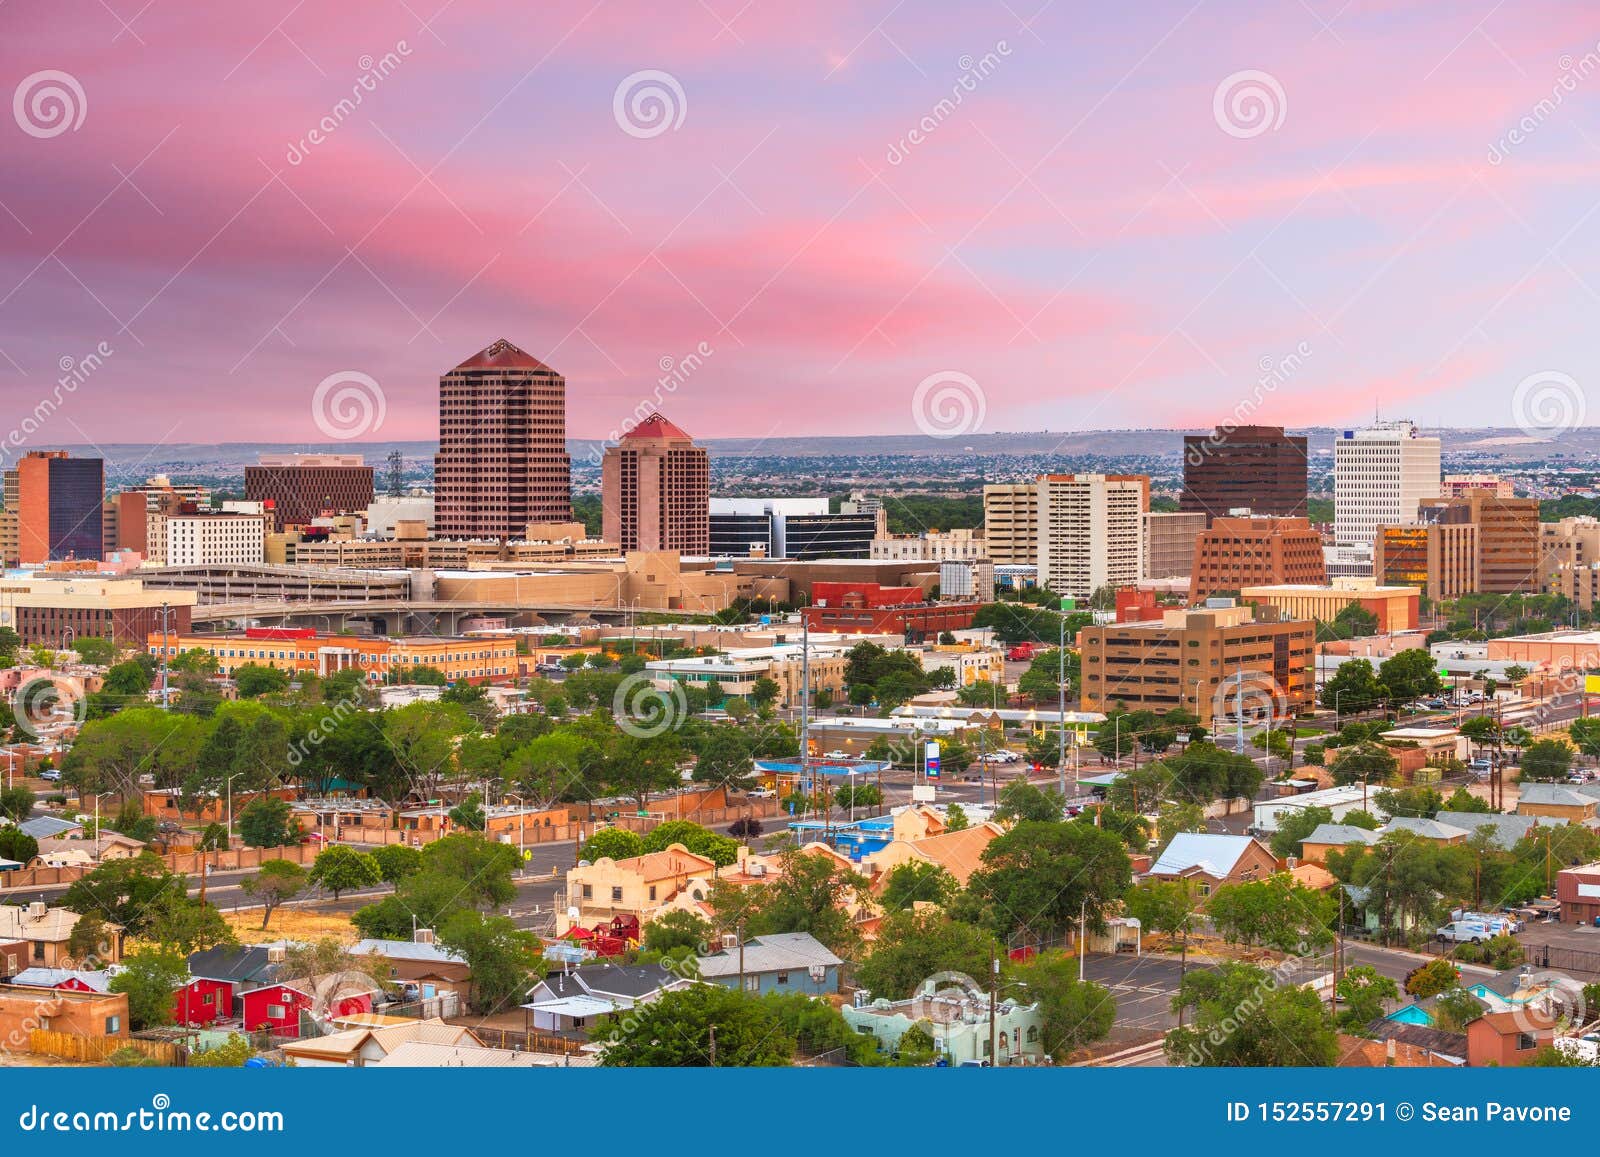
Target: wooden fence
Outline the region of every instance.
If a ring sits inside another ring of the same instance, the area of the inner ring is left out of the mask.
[[[171,1067],[185,1066],[187,1059],[187,1049],[172,1042],[116,1037],[80,1035],[48,1030],[35,1029],[29,1032],[30,1049],[33,1053],[85,1064],[102,1064],[112,1054],[123,1048],[131,1048],[155,1060],[161,1065]]]
[[[472,1032],[486,1047],[571,1056],[582,1055],[587,1041],[551,1032],[536,1030],[523,1031],[492,1028],[469,1024]]]

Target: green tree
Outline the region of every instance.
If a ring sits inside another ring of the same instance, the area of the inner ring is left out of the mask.
[[[439,932],[439,939],[444,946],[455,951],[466,961],[472,976],[471,1006],[476,1013],[490,1015],[518,1006],[526,997],[534,969],[540,958],[540,942],[537,934],[519,929],[510,917],[485,915],[470,910],[457,912],[445,921]]]
[[[371,855],[378,867],[383,882],[395,883],[419,873],[422,869],[422,856],[420,850],[401,844],[389,844],[376,849]]]
[[[163,861],[152,853],[146,852],[127,859],[106,861],[71,884],[61,898],[61,906],[84,915],[93,915],[122,926],[129,935],[138,936],[146,932],[158,904],[164,897],[185,895],[185,879],[171,872]]]
[[[1366,1026],[1383,1016],[1386,1002],[1399,999],[1399,990],[1394,980],[1377,972],[1371,965],[1360,964],[1347,968],[1336,986],[1338,1000],[1344,1006],[1339,1018],[1341,1026],[1355,1032],[1362,1032]]]
[[[1356,714],[1372,709],[1388,697],[1388,691],[1378,679],[1370,662],[1365,659],[1348,659],[1340,665],[1334,675],[1325,682],[1320,693],[1321,704],[1326,708],[1333,709],[1342,715]]]
[[[1565,779],[1571,771],[1572,749],[1560,740],[1547,738],[1534,741],[1523,751],[1520,762],[1520,779],[1526,781],[1549,781]]]
[[[1040,954],[1016,969],[1017,978],[1026,985],[1027,998],[1038,1002],[1043,1020],[1042,1042],[1047,1053],[1059,1063],[1064,1062],[1077,1050],[1109,1036],[1116,1017],[1116,1002],[1108,989],[1096,983],[1078,980],[1078,962],[1063,954]]]
[[[498,908],[510,903],[517,893],[512,876],[521,863],[516,847],[490,840],[477,833],[454,833],[427,845],[422,851],[423,875],[438,875],[457,881],[459,902],[463,905],[485,905]]]
[[[772,1005],[755,996],[719,985],[700,984],[662,994],[657,1000],[631,1008],[625,1015],[605,1018],[595,1032],[596,1038],[609,1042],[599,1061],[606,1067],[769,1067],[790,1065],[796,1041],[785,1029]]]
[[[1185,1012],[1189,1027],[1174,1029],[1166,1038],[1165,1046],[1169,1062],[1190,1067],[1332,1067],[1338,1056],[1337,1030],[1323,1001],[1311,990],[1279,981],[1275,975],[1254,966],[1229,962],[1213,970],[1200,970],[1185,977],[1173,999],[1173,1010]]]
[[[108,982],[109,991],[127,995],[131,1027],[137,1031],[169,1024],[173,1021],[174,992],[188,982],[189,976],[185,958],[176,952],[159,949],[141,949],[130,953],[123,958],[120,969]]]
[[[709,953],[714,931],[709,922],[687,910],[672,910],[654,917],[643,928],[643,948],[648,952],[666,954],[686,949],[697,955]]]
[[[256,1051],[245,1036],[232,1032],[223,1044],[192,1052],[186,1062],[189,1067],[239,1068],[256,1055]]]
[[[988,976],[992,962],[1003,955],[1001,943],[989,932],[936,911],[897,911],[884,918],[871,952],[856,970],[857,982],[877,996],[895,1000],[909,998],[927,979],[937,973],[951,971],[974,977]]]
[[[0,857],[11,860],[26,866],[39,854],[38,841],[15,826],[0,827]]]
[[[942,866],[928,861],[911,860],[890,869],[879,901],[885,912],[894,912],[911,908],[916,903],[923,902],[946,906],[960,890],[959,882]]]
[[[999,792],[995,817],[1003,821],[1059,821],[1063,816],[1064,802],[1053,789],[1041,789],[1022,779],[1015,779],[1005,785]]]
[[[16,786],[0,789],[0,815],[8,818],[17,823],[22,823],[30,817],[36,801],[34,793],[24,787]]]
[[[866,895],[867,881],[828,858],[792,850],[783,854],[776,879],[760,889],[747,889],[716,882],[709,898],[719,929],[732,929],[740,918],[745,920],[746,934],[755,936],[786,932],[808,932],[841,957],[852,958],[859,943],[859,934],[840,901],[848,895]]]
[[[638,834],[628,829],[612,827],[598,830],[586,841],[580,854],[581,858],[593,863],[602,858],[609,858],[613,860],[627,859],[643,854],[645,850],[644,839]]]
[[[1017,932],[1050,938],[1077,923],[1082,916],[1092,930],[1102,931],[1109,907],[1128,887],[1131,875],[1130,860],[1119,837],[1089,824],[1024,821],[989,843],[982,856],[982,867],[970,877],[966,894],[981,915],[979,920],[1004,937]]]
[[[307,882],[332,894],[336,902],[344,891],[374,886],[382,881],[382,871],[377,860],[373,856],[344,845],[333,845],[319,852],[308,875]]]
[[[1389,751],[1379,744],[1371,742],[1361,742],[1352,747],[1342,748],[1329,769],[1334,782],[1341,785],[1364,781],[1375,784],[1386,783],[1398,773],[1398,761]]]
[[[1189,932],[1201,907],[1201,900],[1195,887],[1187,880],[1147,880],[1127,891],[1124,902],[1130,914],[1140,921],[1141,929],[1177,939],[1180,949],[1180,980],[1186,973]]]
[[[674,844],[682,844],[688,851],[711,859],[720,867],[730,866],[737,861],[738,842],[714,832],[690,821],[672,820],[658,825],[643,836],[643,848],[646,853],[665,850]]]
[[[1330,808],[1318,805],[1294,810],[1280,816],[1277,830],[1273,833],[1270,844],[1273,855],[1280,859],[1302,855],[1302,843],[1318,826],[1333,822],[1333,814]]]
[[[237,826],[240,837],[246,846],[265,848],[279,848],[298,841],[299,827],[293,817],[290,805],[283,799],[270,795],[260,795],[244,807],[237,816]]]
[[[1411,648],[1399,652],[1383,662],[1378,670],[1378,681],[1386,686],[1395,703],[1403,703],[1441,693],[1444,688],[1430,652],[1423,648]]]
[[[951,832],[965,830],[970,827],[970,821],[966,811],[959,803],[952,802],[946,806],[946,830]],[[881,794],[878,802],[881,802]]]
[[[1265,880],[1243,882],[1219,887],[1208,900],[1206,910],[1218,932],[1228,942],[1253,946],[1260,945],[1295,954],[1303,954],[1332,941],[1331,926],[1335,917],[1335,904],[1331,896],[1300,885],[1286,873],[1279,873]]]
[[[215,905],[184,895],[169,893],[161,897],[150,912],[144,935],[165,950],[170,950],[186,958],[190,954],[222,945],[237,944],[236,934]]]
[[[1448,960],[1440,958],[1429,962],[1410,973],[1406,978],[1405,991],[1420,1001],[1460,986],[1460,976],[1455,965]]]
[[[235,669],[233,675],[238,695],[245,699],[254,699],[267,694],[277,694],[286,691],[290,681],[287,673],[269,666],[246,663]]]
[[[1167,801],[1160,809],[1157,820],[1157,841],[1163,849],[1178,834],[1188,832],[1201,832],[1205,830],[1204,811],[1198,803],[1179,801]]]
[[[283,903],[301,894],[307,885],[307,872],[299,865],[288,860],[273,859],[262,861],[256,873],[241,881],[240,886],[245,893],[260,901],[263,909],[263,931],[268,927],[272,913]]]
[[[487,820],[482,793],[473,791],[462,802],[449,810],[446,817],[457,827],[470,831],[481,832],[486,830]]]

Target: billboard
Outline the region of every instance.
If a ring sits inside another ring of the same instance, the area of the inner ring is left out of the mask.
[[[934,739],[926,742],[925,751],[925,761],[926,777],[931,780],[939,779],[940,775],[940,743]]]

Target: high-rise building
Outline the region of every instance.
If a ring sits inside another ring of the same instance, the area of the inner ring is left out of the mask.
[[[1195,541],[1208,525],[1208,516],[1199,512],[1146,512],[1143,517],[1144,533],[1144,578],[1153,579],[1189,577],[1193,568]]]
[[[1086,599],[1102,588],[1136,584],[1143,575],[1144,515],[1148,508],[1149,478],[1143,475],[1051,474],[1038,479],[1039,542],[1037,559],[1039,584],[1060,595]]]
[[[262,514],[207,512],[173,516],[166,521],[165,565],[176,567],[263,563],[266,521]]]
[[[1471,523],[1448,524],[1428,523],[1380,527],[1374,545],[1373,577],[1379,583],[1390,586],[1414,586],[1420,588],[1431,602],[1447,600],[1479,590],[1479,528]]]
[[[1514,497],[1514,487],[1512,481],[1495,474],[1446,474],[1443,479],[1441,494],[1446,497],[1456,497],[1469,490],[1492,490],[1498,497],[1507,498]]]
[[[709,457],[706,449],[695,445],[687,433],[657,413],[651,415],[606,449],[602,462],[602,539],[620,544],[623,551],[673,551],[689,555],[709,554]]]
[[[103,515],[104,491],[104,460],[97,458],[72,458],[64,451],[30,451],[17,465],[19,559],[24,565],[66,559],[100,559],[104,546]]]
[[[985,485],[983,489],[984,513],[984,535],[988,557],[997,565],[1036,565],[1038,556],[1038,487],[1036,482]]]
[[[1285,517],[1304,517],[1307,512],[1307,438],[1287,435],[1282,427],[1252,426],[1218,427],[1210,434],[1184,436],[1184,488],[1179,501],[1179,511],[1204,513],[1208,519],[1224,516],[1235,510],[1248,509],[1254,514]]]
[[[716,498],[709,501],[710,554],[737,557],[760,556],[807,561],[829,559],[867,559],[878,528],[877,513],[830,513],[827,498]]]
[[[1082,710],[1104,712],[1116,706],[1162,713],[1182,707],[1197,716],[1202,726],[1210,727],[1216,714],[1232,712],[1240,699],[1247,714],[1282,718],[1309,708],[1315,699],[1314,623],[1304,620],[1292,621],[1267,608],[1255,609],[1219,600],[1220,606],[1163,612],[1162,618],[1082,628],[1077,636],[1082,662]]]
[[[374,498],[374,470],[357,454],[261,454],[258,464],[245,469],[246,500],[268,504],[277,527],[306,524],[325,515],[364,511]]]
[[[1411,422],[1384,422],[1368,428],[1344,431],[1334,444],[1335,539],[1339,544],[1373,544],[1379,526],[1404,524],[1416,519],[1419,502],[1440,497],[1441,488],[1441,450],[1439,438],[1420,435]]]
[[[566,447],[566,382],[562,375],[502,338],[443,375],[440,380],[439,451],[435,459],[435,516],[437,533],[443,537],[516,537],[528,523],[555,523],[571,521],[570,460]]]
[[[1538,591],[1541,584],[1541,530],[1538,499],[1502,497],[1493,489],[1465,489],[1455,498],[1440,498],[1420,503],[1418,513],[1421,521],[1453,525],[1476,525],[1478,590],[1485,593],[1508,594]]]
[[[1190,578],[1189,599],[1193,604],[1219,592],[1237,592],[1248,586],[1288,584],[1322,584],[1326,578],[1321,537],[1305,518],[1231,517],[1212,519],[1211,527],[1196,538]]]

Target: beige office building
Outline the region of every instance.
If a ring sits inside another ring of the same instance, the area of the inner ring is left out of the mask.
[[[1010,484],[993,484],[984,486],[984,538],[987,545],[987,556],[997,565],[1036,565],[1038,557],[1038,487],[1036,482]]]
[[[1038,482],[1039,548],[1037,559],[1039,585],[1060,595],[1086,599],[1102,588],[1134,585],[1143,577],[1144,515],[1148,508],[1149,479],[1143,475],[1055,474],[1041,476]]]
[[[1188,577],[1192,574],[1196,539],[1206,528],[1208,516],[1205,512],[1146,512],[1143,516],[1144,538],[1144,579]]]

